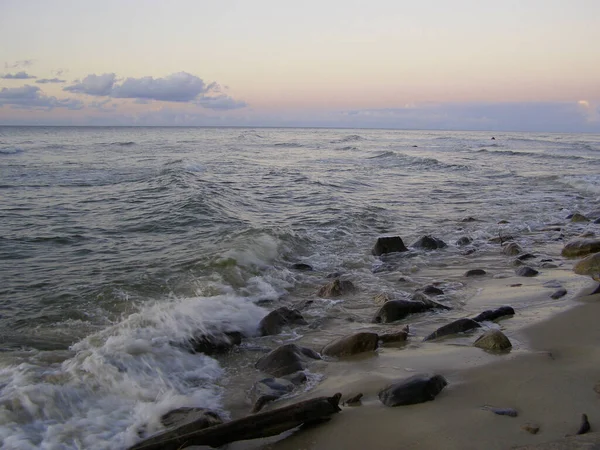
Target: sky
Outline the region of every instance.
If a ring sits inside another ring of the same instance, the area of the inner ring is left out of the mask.
[[[329,127],[567,132],[600,132],[600,0],[369,0],[306,0],[299,2],[280,0],[71,0],[0,0],[0,125],[120,125]]]

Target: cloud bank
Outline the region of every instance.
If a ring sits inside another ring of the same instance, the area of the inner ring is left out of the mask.
[[[50,79],[45,78],[43,79],[39,79],[34,82],[41,84],[58,83],[64,83],[67,81],[58,78],[54,78]]]
[[[28,85],[22,87],[12,88],[2,88],[0,91],[0,106],[8,105],[14,108],[23,109],[42,109],[51,110],[55,108],[66,108],[72,110],[82,109],[84,105],[81,101],[74,99],[58,99],[52,96],[48,96],[42,93],[39,87]]]
[[[200,77],[184,72],[179,72],[160,78],[149,76],[138,78],[129,77],[122,81],[118,80],[115,73],[106,73],[101,75],[91,74],[87,76],[82,80],[64,88],[64,91],[79,94],[126,99],[133,99],[140,103],[147,101],[174,102],[179,103],[192,103],[209,109],[220,110],[238,109],[247,106],[245,102],[236,100],[221,92],[220,86],[216,83],[206,84]]]
[[[34,79],[38,77],[29,74],[24,71],[19,71],[19,72],[11,74],[11,73],[0,75],[0,79],[12,79],[17,80],[30,79]]]

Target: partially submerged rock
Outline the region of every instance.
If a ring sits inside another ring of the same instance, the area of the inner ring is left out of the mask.
[[[482,326],[473,319],[463,318],[455,321],[439,328],[428,336],[424,338],[424,341],[434,340],[442,337],[467,331],[472,330],[476,328],[480,328]]]
[[[428,285],[418,290],[421,292],[426,295],[431,295],[435,296],[444,294],[444,290],[440,289],[433,285]]]
[[[533,277],[538,275],[539,273],[540,272],[528,266],[520,266],[515,272],[518,276],[529,277]]]
[[[255,365],[256,368],[274,377],[281,377],[298,371],[305,370],[307,359],[321,359],[318,353],[308,348],[298,346],[295,344],[285,344],[275,349],[266,355],[259,359]]]
[[[383,344],[388,344],[393,343],[404,342],[407,340],[409,333],[409,326],[407,325],[400,330],[388,332],[387,333],[379,334],[379,341]]]
[[[509,349],[513,346],[507,336],[499,330],[488,330],[483,334],[475,341],[473,345],[479,348],[490,351],[504,351]]]
[[[571,222],[580,222],[578,223],[585,222],[589,222],[589,219],[585,216],[582,214],[578,213],[574,213],[571,217]]]
[[[567,294],[567,290],[566,289],[561,287],[557,290],[553,292],[550,296],[553,299],[557,299],[561,298]]]
[[[472,243],[472,239],[466,236],[463,236],[456,241],[456,245],[462,247],[468,245]]]
[[[261,410],[268,402],[273,401],[293,391],[296,386],[294,383],[284,378],[265,378],[255,383],[251,391],[251,396],[254,402],[252,413],[255,413]]]
[[[317,295],[324,298],[333,298],[355,292],[356,288],[352,282],[348,280],[341,280],[340,278],[336,278],[331,282],[324,286],[323,286],[318,290]]]
[[[589,276],[596,281],[600,281],[600,253],[595,253],[577,262],[573,268],[573,270],[576,274]]]
[[[284,326],[293,324],[302,325],[307,325],[306,321],[298,310],[285,307],[281,307],[273,311],[272,311],[263,318],[259,324],[259,333],[263,336],[279,334]]]
[[[424,303],[420,301],[398,300],[392,300],[387,302],[382,306],[379,309],[376,313],[373,320],[374,323],[388,323],[403,319],[404,318],[411,314],[423,312],[432,309],[433,305]]]
[[[565,245],[561,252],[562,256],[569,258],[575,258],[585,256],[589,254],[594,253],[600,252],[600,240],[596,239],[583,239],[574,239],[568,242]]]
[[[503,306],[493,310],[486,310],[472,319],[477,322],[490,321],[494,321],[502,317],[510,316],[516,314],[513,308],[509,306]]]
[[[338,357],[348,356],[364,352],[377,350],[379,338],[376,333],[368,332],[360,332],[354,334],[342,337],[328,344],[322,349],[321,354],[325,356]]]
[[[416,404],[433,400],[443,389],[448,384],[444,377],[440,375],[434,375],[418,374],[403,380],[398,381],[388,386],[379,392],[378,396],[381,402],[385,405],[391,407]]]
[[[485,270],[481,269],[472,269],[467,271],[466,271],[464,275],[465,277],[482,276],[487,274],[487,272]]]
[[[224,353],[230,350],[233,346],[241,344],[242,338],[242,333],[235,331],[230,332],[221,332],[213,334],[206,334],[198,335],[189,340],[189,345],[192,351],[198,353],[203,353],[209,355]]]
[[[433,250],[447,247],[446,243],[440,239],[429,235],[425,235],[412,244],[412,247],[415,248],[427,250]]]
[[[404,252],[408,251],[402,240],[399,236],[393,236],[391,237],[382,237],[378,238],[376,243],[372,251],[372,255],[378,256],[389,253],[398,252]]]
[[[313,267],[311,265],[304,263],[296,263],[291,266],[293,268],[292,269],[300,271],[313,271]]]
[[[519,254],[523,251],[521,247],[515,242],[508,242],[503,248],[503,253],[510,256],[515,256]]]

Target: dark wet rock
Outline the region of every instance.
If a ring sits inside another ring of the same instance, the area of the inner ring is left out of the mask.
[[[456,241],[456,245],[462,247],[468,245],[472,243],[472,239],[468,237],[464,236],[463,236]]]
[[[328,344],[322,349],[321,354],[325,356],[334,357],[339,357],[348,356],[364,352],[377,350],[379,337],[376,333],[368,332],[360,332],[354,334],[342,337]]]
[[[560,288],[553,293],[549,296],[553,299],[557,299],[561,298],[567,294],[567,290],[564,288]]]
[[[163,426],[170,428],[177,427],[191,422],[196,421],[199,430],[223,423],[223,419],[215,412],[205,408],[197,407],[182,407],[171,411],[161,416],[160,420]]]
[[[536,256],[530,253],[526,253],[517,257],[517,259],[521,261],[525,261],[527,260],[536,258]]]
[[[483,334],[475,341],[473,345],[479,348],[490,351],[504,351],[509,349],[513,346],[507,336],[499,330],[488,330]]]
[[[502,408],[490,406],[487,406],[487,405],[482,407],[482,409],[490,411],[498,415],[502,415],[510,417],[517,417],[519,412],[512,408]]]
[[[279,334],[284,326],[293,324],[300,325],[307,325],[306,321],[298,310],[285,307],[281,307],[273,311],[272,311],[263,318],[259,324],[259,333],[263,336]]]
[[[433,300],[427,295],[423,292],[417,291],[411,296],[410,301],[416,301],[421,302],[433,308],[448,310],[453,309],[439,302]]]
[[[521,429],[531,434],[536,434],[538,433],[540,429],[540,425],[535,423],[526,423],[521,426]]]
[[[490,321],[494,321],[502,317],[511,316],[515,314],[515,312],[513,308],[509,306],[503,306],[493,310],[486,310],[472,319],[477,322]]]
[[[188,341],[191,348],[191,350],[196,353],[203,353],[209,355],[224,353],[232,349],[233,346],[241,344],[242,340],[242,334],[239,332],[227,332],[223,333],[220,333],[208,335],[198,335]]]
[[[477,322],[472,319],[463,318],[441,327],[423,339],[426,341],[437,339],[446,336],[472,330],[476,328],[480,328],[482,326]]]
[[[378,238],[376,243],[372,251],[372,255],[378,256],[389,253],[398,252],[404,252],[408,251],[402,240],[399,236],[393,236],[391,237],[382,237]]]
[[[355,292],[356,288],[352,282],[348,280],[343,280],[336,278],[331,282],[324,286],[323,286],[318,290],[317,295],[324,298],[333,298],[349,294]]]
[[[515,242],[509,242],[504,245],[503,249],[503,253],[510,256],[515,256],[519,254],[523,251],[521,247]]]
[[[427,250],[432,250],[439,249],[447,247],[446,243],[440,239],[436,238],[432,236],[427,235],[422,237],[412,244],[412,247],[415,248]]]
[[[595,253],[577,262],[573,268],[574,273],[580,275],[584,275],[589,276],[596,281],[600,281],[600,253]]]
[[[582,414],[580,426],[576,434],[577,435],[581,435],[589,432],[591,428],[588,418],[587,414]]]
[[[291,266],[293,268],[291,269],[302,271],[312,271],[314,270],[312,266],[308,264],[302,263],[296,263]]]
[[[589,219],[583,215],[579,213],[574,213],[576,214],[573,214],[571,218],[570,217],[571,222],[589,222]]]
[[[474,248],[468,248],[461,252],[462,255],[467,256],[472,254],[476,252],[477,250]]]
[[[401,329],[396,331],[392,331],[380,334],[379,335],[379,341],[383,344],[396,343],[400,342],[404,342],[407,340],[409,332],[409,326],[407,325]]]
[[[304,347],[300,347],[294,344],[285,344],[275,349],[266,355],[259,359],[255,365],[256,368],[274,377],[279,377],[303,370],[306,368],[307,359],[320,359],[320,356],[314,351]]]
[[[435,296],[444,294],[443,290],[436,287],[432,285],[428,285],[418,290],[424,294],[429,295],[433,295]]]
[[[596,239],[588,239],[583,238],[579,239],[574,239],[566,243],[564,247],[561,252],[562,256],[569,258],[573,258],[585,256],[589,254],[600,252],[600,240]]]
[[[519,276],[526,277],[533,277],[538,275],[539,273],[538,271],[528,266],[523,266],[519,268],[514,272]]]
[[[381,402],[385,405],[391,407],[416,404],[433,400],[443,389],[448,383],[442,375],[430,375],[420,374],[395,382],[379,392],[378,396]]]
[[[461,218],[461,222],[467,223],[471,222],[475,222],[478,220],[470,216],[462,219]]]
[[[496,223],[500,224],[509,224],[510,222],[506,220],[501,220]]]
[[[482,276],[487,274],[487,272],[485,270],[481,269],[473,269],[466,271],[464,275],[465,277]]]
[[[291,392],[295,389],[296,385],[290,381],[283,378],[265,378],[255,383],[251,391],[251,396],[254,400],[254,406],[251,413],[256,413],[262,409],[266,403],[273,401]]]
[[[600,218],[596,219],[592,222],[595,224],[600,224]]]
[[[377,312],[374,317],[373,322],[378,323],[387,323],[396,321],[404,318],[411,314],[423,312],[433,308],[433,305],[424,303],[419,301],[399,300],[392,300],[385,303]]]
[[[378,294],[373,297],[373,300],[375,304],[382,305],[389,301],[394,300],[395,296],[391,293],[387,292],[383,292]]]
[[[342,405],[353,406],[358,406],[361,404],[361,400],[363,396],[362,392],[352,396],[345,400],[342,404]]]

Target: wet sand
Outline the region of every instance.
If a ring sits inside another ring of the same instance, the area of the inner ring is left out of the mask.
[[[499,322],[497,326],[507,334],[515,346],[510,353],[501,355],[488,353],[471,345],[478,333],[431,343],[420,343],[422,336],[412,336],[420,351],[410,352],[410,343],[403,348],[383,348],[375,354],[365,354],[333,363],[320,363],[318,370],[325,373],[325,379],[305,396],[297,397],[289,402],[341,392],[344,399],[359,392],[364,394],[362,406],[346,407],[328,423],[267,441],[231,444],[230,449],[296,450],[301,449],[505,449],[557,440],[576,433],[583,413],[588,414],[592,430],[600,430],[600,395],[594,391],[594,386],[600,383],[600,294],[589,295],[597,285],[587,279],[569,274],[575,284],[587,286],[564,302],[557,313],[558,306],[525,312],[547,318],[531,325],[531,318],[520,322],[517,316]],[[383,406],[377,398],[378,391],[393,381],[423,372],[442,374],[450,383],[434,401],[416,405],[391,408]],[[512,296],[517,304],[522,291],[507,287],[506,280],[488,280],[481,292],[486,296],[492,293],[497,302],[510,305]],[[483,409],[484,405],[517,409],[518,417],[500,416]],[[537,289],[528,293],[529,301],[534,294],[543,303],[549,291]],[[538,424],[541,430],[535,435],[520,428],[527,423]]]

